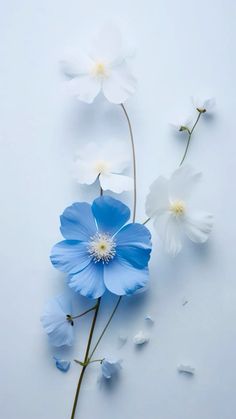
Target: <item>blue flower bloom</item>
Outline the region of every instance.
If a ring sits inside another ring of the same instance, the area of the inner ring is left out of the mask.
[[[54,356],[53,358],[55,362],[55,364],[58,369],[63,372],[67,372],[69,370],[71,363],[70,361],[62,360]]]
[[[68,274],[68,285],[82,295],[92,298],[98,298],[103,295],[106,289],[117,295],[128,295],[145,286],[149,278],[148,265],[151,249],[151,236],[149,230],[143,225],[136,223],[126,224],[130,217],[130,210],[125,204],[109,196],[102,196],[94,200],[92,205],[85,203],[75,203],[66,209],[61,217],[61,232],[65,240],[54,245],[51,255],[51,262],[56,268]]]
[[[41,317],[41,321],[44,328],[49,338],[51,344],[57,347],[64,346],[64,345],[71,346],[73,341],[73,321],[71,315],[71,307],[69,302],[67,298],[63,296],[58,296],[58,297],[51,299],[46,305],[44,313]]]
[[[112,358],[105,358],[102,362],[101,366],[102,374],[106,379],[110,379],[114,376],[118,374],[121,368],[121,360],[117,360]]]

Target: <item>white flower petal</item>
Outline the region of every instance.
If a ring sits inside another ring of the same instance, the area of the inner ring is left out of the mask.
[[[147,322],[147,323],[152,324],[154,324],[154,320],[152,316],[148,315],[147,316],[146,314],[145,319]]]
[[[184,200],[189,197],[190,194],[200,179],[201,177],[201,173],[195,171],[192,167],[187,165],[183,165],[173,172],[169,182],[169,194],[171,201],[180,200],[186,201]]]
[[[66,75],[70,77],[74,77],[80,75],[85,75],[89,73],[89,69],[90,69],[93,63],[91,59],[85,54],[82,53],[82,52],[71,49],[65,52],[64,57],[60,62],[63,71]]]
[[[181,221],[174,216],[168,212],[163,212],[163,213],[154,218],[154,226],[163,243],[165,249],[167,253],[171,254],[172,256],[176,256],[182,248],[182,234],[181,230],[182,228]]]
[[[187,131],[183,129],[185,128],[183,127],[190,129],[192,123],[192,119],[190,117],[188,118],[179,119],[179,120],[175,122],[171,122],[169,125],[176,131],[181,132]]]
[[[123,175],[110,173],[112,174],[106,174],[102,173],[99,178],[101,186],[103,190],[108,190],[112,191],[116,193],[120,193],[122,192],[131,190],[133,186],[133,180],[131,177]]]
[[[179,364],[177,368],[179,372],[184,373],[191,374],[192,376],[195,372],[195,368],[189,365],[181,364]]]
[[[197,243],[203,243],[207,240],[209,235],[212,230],[213,224],[213,215],[205,212],[197,212],[195,213],[190,215],[186,214],[185,219],[183,224],[184,226],[185,231],[190,240]]]
[[[168,186],[168,180],[162,176],[160,176],[152,183],[150,187],[150,191],[146,199],[146,213],[148,217],[152,217],[152,216],[167,210],[169,207]]]
[[[123,141],[119,141],[115,139],[110,139],[109,142],[106,142],[102,150],[104,160],[105,160],[109,161],[112,173],[122,173],[130,164],[130,150],[127,144]]]
[[[134,336],[133,341],[135,345],[142,345],[149,342],[149,337],[150,336],[146,335],[142,330],[140,331]]]
[[[117,28],[110,24],[105,24],[101,29],[93,41],[91,50],[90,55],[94,61],[102,62],[104,61],[107,63],[111,64],[118,59],[124,58],[124,50],[122,37],[120,32]]]
[[[87,185],[93,184],[96,180],[99,174],[95,169],[92,164],[89,164],[85,161],[78,159],[77,159],[74,165],[74,176],[77,182],[81,184],[89,184]]]
[[[82,75],[74,78],[66,82],[68,87],[69,92],[74,96],[75,96],[80,100],[87,103],[92,103],[96,96],[97,96],[101,89],[101,82],[98,78],[90,76],[91,75]]]
[[[196,109],[203,112],[211,112],[214,108],[216,104],[215,98],[202,99],[196,98],[192,98],[192,101]]]
[[[111,102],[116,104],[120,104],[126,101],[127,98],[134,94],[136,87],[136,80],[131,74],[126,63],[124,61],[123,63],[112,68],[111,72],[109,76],[103,80],[103,92],[106,98]]]

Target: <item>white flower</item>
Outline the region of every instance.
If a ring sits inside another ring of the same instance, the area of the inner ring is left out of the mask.
[[[140,331],[134,336],[133,341],[135,345],[143,345],[144,343],[148,343],[149,341],[149,337],[150,336],[146,335],[142,330]]]
[[[178,120],[172,123],[170,123],[170,126],[176,131],[182,132],[185,131],[190,131],[191,129],[191,122],[192,122],[191,118],[186,118],[182,120]]]
[[[204,100],[197,98],[192,98],[192,101],[197,111],[201,113],[210,112],[213,110],[216,104],[216,102],[214,98],[209,98]]]
[[[102,374],[106,379],[111,379],[113,376],[118,374],[121,369],[121,360],[119,360],[111,358],[105,358],[102,362],[101,366]]]
[[[77,153],[77,157],[74,168],[74,174],[78,183],[83,184],[91,184],[95,182],[98,177],[101,186],[103,190],[110,190],[116,193],[120,193],[132,189],[133,185],[133,181],[131,177],[122,174],[125,169],[129,166],[129,152],[124,142],[110,141],[105,144],[91,143],[88,144]]]
[[[212,229],[212,215],[208,213],[196,210],[190,204],[190,197],[200,177],[200,173],[195,172],[190,166],[182,166],[174,172],[169,180],[161,176],[156,179],[151,186],[146,202],[146,212],[149,217],[154,219],[154,226],[162,239],[167,252],[173,255],[179,253],[182,247],[182,239],[185,234],[191,241],[198,243],[202,243],[206,241]]]
[[[131,95],[135,92],[136,81],[130,72],[127,61],[130,55],[125,48],[123,42],[120,32],[115,28],[109,25],[102,28],[92,44],[88,55],[81,52],[71,52],[62,62],[64,72],[72,79],[67,82],[70,92],[80,100],[91,104],[101,90],[104,95],[110,102],[118,104],[122,103]]]

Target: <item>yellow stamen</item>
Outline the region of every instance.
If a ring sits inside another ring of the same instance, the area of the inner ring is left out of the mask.
[[[176,216],[180,216],[184,214],[185,210],[185,205],[183,201],[178,200],[171,203],[170,207],[170,211]]]

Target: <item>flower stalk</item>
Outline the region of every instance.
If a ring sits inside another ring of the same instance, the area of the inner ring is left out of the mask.
[[[180,167],[183,163],[185,159],[186,158],[190,143],[192,135],[194,131],[196,126],[198,123],[203,112],[198,110],[198,115],[194,124],[191,130],[188,129],[187,131],[188,133],[188,138],[187,143],[184,154],[180,163],[179,166]]]
[[[121,107],[124,113],[128,124],[130,136],[132,150],[133,168],[133,184],[134,182],[133,189],[134,198],[133,207],[133,222],[135,221],[136,215],[137,194],[137,185],[136,166],[136,156],[135,151],[134,138],[131,123],[129,116],[124,105],[124,104],[121,103]]]
[[[83,365],[80,375],[77,387],[75,396],[71,415],[71,419],[74,419],[79,395],[83,379],[86,369],[88,365],[89,353],[95,327],[99,310],[101,299],[100,297],[97,301],[96,307],[89,335],[88,341],[84,358]]]

